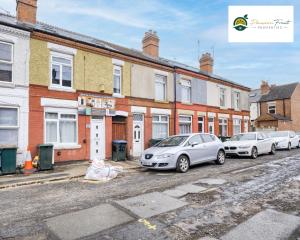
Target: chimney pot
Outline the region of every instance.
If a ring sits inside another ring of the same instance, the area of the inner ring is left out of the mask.
[[[145,31],[144,37],[142,41],[143,47],[143,52],[153,57],[158,57],[159,55],[159,37],[157,36],[157,32],[150,29],[146,33]]]
[[[37,0],[17,0],[17,5],[16,9],[17,15],[17,20],[21,22],[24,22],[32,24],[36,24],[36,20],[37,4]]]
[[[202,55],[199,61],[200,65],[200,70],[204,71],[208,73],[212,73],[213,71],[213,65],[214,61],[210,53],[207,52],[203,54]]]

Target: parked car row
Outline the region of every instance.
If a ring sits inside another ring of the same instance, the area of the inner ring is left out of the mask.
[[[286,149],[290,150],[291,148],[300,147],[300,137],[292,131],[269,132],[271,133],[257,132],[242,133],[235,135],[223,143],[219,138],[212,134],[204,133],[184,134],[171,136],[163,140],[151,147],[145,150],[141,157],[140,162],[142,167],[153,169],[175,169],[179,172],[187,172],[190,166],[205,162],[214,161],[220,165],[224,164],[226,156],[246,156],[251,157],[254,159],[263,154],[275,154],[277,149]]]

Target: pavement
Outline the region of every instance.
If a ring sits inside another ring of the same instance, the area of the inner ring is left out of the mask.
[[[71,162],[56,164],[53,170],[41,171],[37,171],[29,175],[19,174],[8,175],[4,175],[0,176],[0,189],[15,187],[27,185],[48,183],[58,181],[69,180],[78,178],[82,178],[86,173],[86,171],[90,164],[88,161],[78,161],[74,163]],[[123,168],[124,172],[128,172],[133,171],[139,167],[138,162],[132,160],[115,162],[110,160],[104,162],[113,166],[120,166]]]

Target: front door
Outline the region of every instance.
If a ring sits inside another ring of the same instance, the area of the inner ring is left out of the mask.
[[[133,156],[135,157],[140,157],[144,149],[144,121],[143,114],[134,114],[133,117]]]
[[[103,117],[92,117],[90,127],[90,156],[91,160],[96,159],[105,159],[105,130],[104,121]]]

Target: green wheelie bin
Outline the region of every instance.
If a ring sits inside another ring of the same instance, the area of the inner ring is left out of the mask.
[[[53,146],[54,148],[53,144],[41,144],[39,145],[38,146],[38,154],[39,158],[38,165],[38,170],[49,170],[53,169]]]
[[[0,174],[12,174],[16,173],[16,162],[17,148],[16,146],[0,145]]]
[[[127,141],[123,140],[114,140],[112,143],[112,160],[117,161],[125,161],[126,157],[126,153]]]

